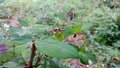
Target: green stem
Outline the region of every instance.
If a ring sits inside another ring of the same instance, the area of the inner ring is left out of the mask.
[[[46,68],[46,63],[47,65],[46,60],[46,56],[42,57],[44,58],[44,63],[42,67],[42,68]]]

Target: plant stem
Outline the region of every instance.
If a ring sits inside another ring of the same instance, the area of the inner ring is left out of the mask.
[[[29,63],[24,59],[24,58],[21,53],[20,55],[25,64]]]
[[[35,56],[36,46],[35,48],[35,43],[36,42],[32,41],[32,46],[31,50],[32,50],[30,58],[30,64],[29,68],[33,68],[32,64],[33,62],[33,60]]]
[[[43,67],[46,68],[46,55],[44,58],[44,63]]]
[[[43,58],[44,62],[41,68],[46,68],[46,56],[44,54]]]
[[[39,55],[41,54],[39,52],[37,59],[35,66],[36,68],[38,65],[38,64],[41,60],[43,55]]]

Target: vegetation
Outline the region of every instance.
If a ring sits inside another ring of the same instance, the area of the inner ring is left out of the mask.
[[[120,1],[118,0],[0,0],[0,67],[3,68],[120,68],[120,11]]]

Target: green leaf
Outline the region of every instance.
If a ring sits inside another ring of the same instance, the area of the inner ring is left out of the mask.
[[[14,45],[16,46],[26,44],[24,42],[20,41],[8,41],[5,43],[9,49],[10,46],[11,48],[13,44]]]
[[[3,68],[6,67],[11,68],[15,68],[17,65],[17,63],[13,62],[7,62],[9,63],[5,63],[3,66]]]
[[[60,58],[79,58],[79,54],[76,49],[69,45],[63,42],[62,42],[55,40],[39,40],[41,41],[37,41],[36,44],[36,48],[41,52],[46,55],[53,57]]]
[[[18,31],[22,31],[22,29],[18,27],[14,27],[10,26],[9,29],[16,32]]]
[[[15,56],[22,54],[22,52],[26,51],[26,49],[27,45],[21,45],[23,46],[19,46],[12,48],[14,47],[10,48],[9,48],[8,52],[15,52]]]
[[[66,30],[63,31],[64,35],[65,39],[66,38],[70,35],[72,34],[73,26],[65,26],[64,29]]]
[[[64,13],[57,13],[56,15],[62,20],[66,19],[65,18]]]
[[[21,25],[24,26],[28,26],[28,22],[21,18],[18,19],[18,20]]]
[[[49,68],[63,68],[62,62],[59,61],[59,59],[53,58],[54,59],[50,59],[48,60],[49,64],[49,65],[46,66]]]
[[[88,60],[89,60],[88,56],[82,52],[78,53],[80,54],[80,61],[84,64],[88,64]]]
[[[87,52],[79,52],[80,56],[80,61],[84,64],[89,64],[89,60],[92,61],[92,64],[98,63],[97,62],[95,55],[91,53]]]
[[[87,31],[89,28],[90,30],[90,28],[92,25],[92,23],[84,23],[81,29],[83,31]]]
[[[82,27],[82,24],[80,24],[78,25],[73,27],[72,33],[75,34],[79,33]]]
[[[0,58],[3,58],[1,59],[0,60],[0,65],[2,65],[4,63],[9,61],[13,59],[21,54],[22,54],[22,52],[26,51],[26,49],[27,45],[20,45],[18,46],[12,47],[8,49],[7,53],[4,55],[3,56],[0,52]]]
[[[120,16],[117,17],[117,22],[119,22],[120,24]]]
[[[19,37],[14,37],[14,40],[18,41],[27,42],[34,40],[33,39],[33,35],[27,34],[26,35],[18,36]]]
[[[46,32],[46,30],[50,30],[52,28],[50,26],[46,25],[36,24],[38,25],[34,25],[30,26],[29,31],[33,34],[42,34]]]
[[[0,65],[1,65],[8,61],[13,59],[14,58],[16,57],[12,54],[14,53],[6,53],[6,55],[2,55],[0,52],[0,58],[3,58],[1,59],[0,60]]]
[[[79,50],[81,52],[85,52],[85,46],[84,45],[80,47]]]
[[[88,57],[90,61],[91,59],[92,63],[93,64],[97,63],[97,60],[95,55],[91,53],[87,52],[85,53]]]
[[[31,16],[27,18],[27,20],[30,24],[34,24],[35,23],[35,19]]]
[[[62,41],[64,38],[64,34],[61,32],[57,32],[54,36],[53,38],[56,40]]]
[[[66,39],[69,35],[73,34],[75,34],[79,33],[82,27],[82,24],[78,24],[80,25],[70,26],[65,26],[64,28],[65,30],[63,32]]]

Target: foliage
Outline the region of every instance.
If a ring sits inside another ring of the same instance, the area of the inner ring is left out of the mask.
[[[69,68],[75,67],[86,68],[98,68],[119,68],[120,66],[120,33],[120,9],[119,0],[118,1],[108,0],[0,0],[0,59],[1,57],[0,62],[1,67],[20,68]]]

